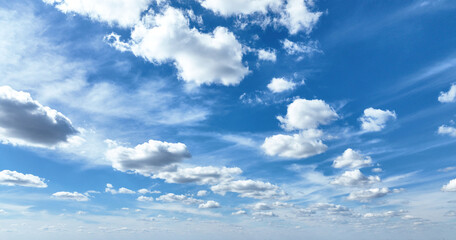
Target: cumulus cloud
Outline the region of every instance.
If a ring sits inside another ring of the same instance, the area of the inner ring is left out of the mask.
[[[380,178],[377,176],[367,176],[363,175],[359,169],[355,169],[357,170],[347,171],[343,173],[343,174],[332,181],[331,184],[347,186],[362,186],[380,182]]]
[[[330,203],[317,203],[313,205],[312,205],[310,210],[323,210],[327,211],[328,214],[335,215],[340,215],[344,216],[351,215],[353,214],[350,209],[344,206]]]
[[[198,208],[206,209],[219,208],[221,207],[219,203],[215,201],[210,200],[205,203],[199,204],[199,207]]]
[[[229,1],[223,0],[199,0],[199,1],[203,7],[223,16],[226,16],[242,14],[263,13],[267,13],[269,7],[270,8],[276,9],[282,5],[282,0],[253,0],[249,1],[241,0],[233,0]]]
[[[299,99],[295,99],[292,103],[288,105],[287,113],[285,117],[279,116],[277,118],[281,123],[282,128],[286,130],[299,130],[312,129],[316,128],[320,125],[324,125],[328,124],[334,120],[338,118],[338,116],[334,109],[327,104],[323,100],[313,99],[315,100]]]
[[[205,190],[201,190],[197,192],[197,196],[202,197],[202,196],[206,196],[208,193],[209,192]]]
[[[235,167],[233,168],[208,166],[204,167],[199,166],[195,167],[179,168],[174,171],[162,171],[158,173],[153,175],[153,178],[159,178],[164,180],[169,183],[194,183],[202,185],[207,184],[215,184],[223,181],[227,181],[233,179],[233,177],[242,173],[242,169]]]
[[[106,186],[105,191],[106,192],[108,192],[112,194],[135,194],[136,192],[132,190],[128,189],[124,187],[122,187],[117,190],[113,188],[113,185],[108,183]]]
[[[239,84],[244,77],[249,73],[248,67],[244,66],[242,62],[243,52],[243,47],[237,40],[235,36],[224,27],[218,27],[210,34],[202,33],[195,29],[191,29],[187,20],[182,11],[168,6],[162,13],[153,16],[147,15],[142,22],[135,25],[129,42],[121,42],[118,35],[112,34],[106,37],[110,44],[119,50],[124,51],[131,51],[134,55],[142,57],[151,62],[157,64],[173,61],[179,72],[179,75],[184,81],[198,85],[207,84],[221,84],[226,86]]]
[[[366,156],[362,155],[359,151],[356,151],[350,148],[347,148],[341,156],[339,156],[334,160],[333,165],[334,168],[358,168],[367,167],[372,165],[372,160],[370,156]]]
[[[139,196],[137,199],[137,201],[146,202],[150,202],[154,201],[154,198],[152,197],[143,196]]]
[[[376,109],[372,108],[368,108],[364,110],[364,114],[360,119],[362,124],[361,126],[362,130],[363,130],[367,132],[376,132],[381,131],[384,127],[385,129],[386,123],[390,120],[392,120],[397,118],[395,111]]]
[[[44,179],[37,176],[35,176],[31,174],[25,174],[14,171],[6,170],[4,170],[0,172],[0,185],[13,186],[35,187],[36,188],[46,188],[47,186]]]
[[[281,12],[281,17],[279,21],[280,23],[288,28],[290,34],[294,35],[301,31],[308,33],[310,33],[322,14],[322,12],[311,12],[308,8],[313,6],[313,0],[287,0],[287,3],[285,7],[285,11]]]
[[[255,204],[251,207],[253,210],[260,211],[269,210],[273,209],[267,204],[262,202],[260,202]]]
[[[22,145],[40,147],[52,147],[58,144],[67,142],[70,137],[78,132],[72,125],[71,121],[61,113],[48,107],[42,105],[38,102],[32,99],[29,93],[14,90],[6,85],[0,88],[0,142],[16,145]]]
[[[122,27],[131,27],[140,20],[141,14],[144,11],[148,9],[149,4],[151,4],[153,0],[114,0],[104,1],[82,0],[43,0],[44,2],[52,5],[64,13],[76,13],[88,17],[93,20],[97,21],[106,22],[111,25],[117,24]]]
[[[61,191],[63,192],[57,192],[53,194],[52,193],[52,197],[60,200],[69,200],[81,202],[87,201],[89,200],[88,196],[77,192],[72,192],[74,193],[69,192],[65,192]]]
[[[323,134],[322,131],[315,129],[308,129],[310,130],[305,130],[297,134],[289,135],[280,134],[267,137],[261,147],[267,155],[274,156],[278,156],[286,158],[291,158],[300,159],[305,158],[319,154],[324,152],[327,150],[327,146],[322,142],[321,138]]]
[[[281,41],[283,49],[290,55],[301,54],[307,56],[311,56],[316,53],[322,53],[318,46],[318,42],[316,41],[310,41],[307,43],[297,42],[293,42],[287,39],[286,39],[282,41]]]
[[[260,212],[256,212],[252,213],[253,216],[258,217],[276,217],[278,216],[274,213],[270,211],[258,211]]]
[[[270,91],[274,93],[280,93],[286,91],[291,90],[295,88],[297,84],[291,81],[289,81],[283,78],[273,78],[269,84],[267,86]]]
[[[137,192],[144,195],[147,194],[154,194],[161,193],[160,191],[156,190],[152,191],[147,189],[142,188],[144,189],[139,189]]]
[[[169,202],[181,202],[185,204],[203,204],[204,202],[203,200],[197,199],[183,195],[177,195],[173,193],[167,193],[169,194],[162,195],[155,199],[158,201]]]
[[[438,128],[438,134],[443,135],[448,135],[452,137],[456,137],[456,128],[444,125],[443,125]]]
[[[362,202],[367,202],[371,200],[376,198],[380,198],[385,196],[389,193],[392,192],[387,188],[370,188],[372,189],[363,190],[350,193],[348,197],[346,198],[349,200],[354,200]]]
[[[238,210],[240,211],[233,212],[232,215],[246,215],[247,214],[246,211],[242,210]]]
[[[455,102],[456,100],[456,85],[454,84],[452,84],[448,92],[441,92],[438,98],[438,101],[444,103],[448,103]]]
[[[258,51],[258,58],[261,60],[266,61],[270,61],[275,62],[277,57],[276,54],[275,50],[269,50],[261,49],[259,50]]]
[[[456,192],[456,179],[451,180],[448,184],[447,184],[443,186],[441,190],[445,192]]]
[[[108,150],[106,153],[106,158],[112,162],[113,168],[123,172],[132,171],[149,177],[151,174],[160,170],[168,168],[181,161],[191,156],[187,149],[186,145],[182,143],[170,143],[153,140],[149,140],[147,143],[140,144],[133,148],[118,146]]]
[[[217,185],[212,186],[211,189],[213,192],[224,196],[227,192],[231,192],[238,193],[240,197],[249,198],[261,199],[282,198],[286,196],[286,193],[277,186],[272,184],[268,182],[257,181],[251,180],[238,180],[234,181],[224,182]]]

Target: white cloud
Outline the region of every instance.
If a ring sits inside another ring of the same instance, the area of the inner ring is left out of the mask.
[[[205,203],[199,204],[199,207],[198,208],[206,209],[215,208],[219,208],[221,207],[219,203],[215,201],[210,200]]]
[[[180,10],[169,7],[164,10],[163,14],[159,14],[154,16],[149,15],[145,17],[143,22],[137,24],[131,34],[131,39],[128,43],[120,42],[117,35],[112,34],[106,38],[113,46],[122,51],[128,50],[132,52],[136,55],[144,58],[152,63],[159,64],[171,61],[174,62],[179,72],[179,75],[184,81],[198,85],[207,84],[221,84],[226,86],[239,84],[244,77],[249,73],[248,67],[244,66],[242,62],[243,52],[243,46],[237,41],[235,35],[223,27],[217,27],[212,34],[201,33],[195,29],[190,29],[188,21]]]
[[[396,113],[393,111],[370,108],[368,108],[364,110],[364,114],[360,119],[362,123],[361,127],[364,131],[369,132],[376,132],[381,131],[384,127],[385,129],[386,123],[390,120],[392,120],[397,118]]]
[[[258,212],[256,212],[252,213],[253,216],[258,217],[276,217],[278,216],[274,213],[269,211],[268,212],[262,211]]]
[[[132,190],[128,189],[124,187],[122,187],[117,190],[113,188],[113,185],[108,183],[106,186],[105,191],[106,192],[108,192],[112,194],[135,194],[136,192]]]
[[[169,202],[181,202],[185,204],[203,204],[204,202],[203,200],[197,199],[183,195],[177,195],[173,193],[167,193],[169,194],[162,195],[155,199],[158,201]]]
[[[31,174],[25,174],[14,171],[6,170],[4,170],[0,172],[0,185],[13,186],[35,187],[36,188],[46,188],[47,186],[44,179],[37,176],[35,176]]]
[[[139,189],[137,192],[144,195],[147,194],[154,194],[161,193],[161,192],[157,190],[151,191],[147,189],[146,189],[142,188],[144,189]]]
[[[280,93],[286,91],[291,90],[295,88],[297,84],[291,81],[289,81],[283,78],[273,78],[269,84],[267,86],[270,91],[276,93]]]
[[[246,215],[247,214],[246,211],[242,210],[238,210],[240,211],[233,212],[232,215]]]
[[[316,41],[310,41],[307,43],[297,42],[293,42],[287,39],[281,41],[283,49],[290,55],[301,54],[305,55],[306,56],[311,56],[316,53],[322,53],[318,46],[318,42]]]
[[[253,210],[258,211],[270,210],[272,209],[268,204],[261,202],[254,204],[252,207]]]
[[[456,85],[454,84],[452,84],[448,92],[441,92],[438,98],[438,101],[444,103],[448,103],[455,102],[456,100]]]
[[[224,182],[217,185],[211,187],[211,190],[215,193],[223,195],[227,192],[231,192],[238,193],[240,197],[253,198],[257,199],[261,199],[282,198],[286,196],[286,193],[277,186],[267,182],[248,180],[238,180],[234,181]]]
[[[143,175],[148,176],[157,171],[171,167],[175,164],[191,156],[187,149],[186,145],[181,143],[171,143],[152,140],[148,142],[140,144],[133,148],[118,146],[111,149],[106,152],[106,158],[112,162],[113,168],[123,172],[132,171]]]
[[[407,212],[403,210],[398,210],[400,211],[387,211],[379,213],[366,213],[362,216],[365,218],[380,218],[391,217],[395,217],[405,215],[403,214]]]
[[[139,196],[137,199],[137,201],[146,202],[150,202],[154,201],[154,198],[153,197]]]
[[[443,186],[441,190],[447,192],[456,192],[456,179],[451,180],[448,184],[447,184]]]
[[[151,4],[153,0],[111,0],[107,1],[79,0],[42,0],[46,3],[53,5],[58,9],[64,13],[76,13],[90,18],[96,21],[106,22],[111,25],[116,24],[122,27],[130,27],[137,23],[140,19],[142,12],[148,9],[149,4]]]
[[[317,203],[313,205],[312,205],[310,210],[326,210],[328,214],[333,215],[340,215],[344,216],[351,215],[353,214],[350,209],[344,206],[330,203]]]
[[[338,116],[334,109],[327,104],[323,100],[319,100],[296,99],[292,103],[288,105],[287,114],[285,117],[279,116],[277,118],[282,124],[281,126],[286,130],[299,130],[312,129],[316,128],[320,125],[325,125],[338,118]]]
[[[285,7],[285,11],[281,12],[281,17],[279,20],[280,23],[288,28],[290,34],[294,35],[301,31],[308,33],[310,33],[322,14],[322,12],[311,12],[308,7],[313,5],[313,0],[287,0],[287,3]]]
[[[68,141],[69,137],[78,133],[78,131],[72,125],[71,121],[61,113],[48,107],[42,105],[38,102],[32,99],[29,93],[14,90],[6,85],[0,88],[0,142],[7,144],[43,147],[52,147],[60,143],[64,143]]]
[[[153,178],[159,178],[164,180],[169,183],[194,183],[202,185],[207,184],[215,184],[223,181],[227,181],[233,179],[233,177],[242,173],[241,169],[236,167],[232,168],[222,167],[205,166],[205,167],[198,166],[198,167],[179,168],[173,171],[162,171],[153,175]]]
[[[286,135],[280,134],[267,137],[261,147],[267,155],[274,156],[278,156],[286,158],[291,158],[300,159],[305,158],[319,154],[324,152],[327,150],[327,146],[320,139],[322,135],[322,131],[315,129],[308,129],[310,130],[305,130],[297,134],[290,135]]]
[[[89,199],[88,196],[85,195],[77,192],[72,192],[74,193],[68,192],[57,192],[51,195],[56,199],[65,200],[69,200],[81,202],[90,200]]]
[[[223,0],[199,0],[199,1],[203,7],[223,16],[226,16],[242,14],[263,13],[263,14],[267,13],[269,7],[270,8],[276,9],[282,5],[282,0],[251,0],[247,1],[243,0],[233,0],[229,1]]]
[[[383,169],[381,168],[374,168],[373,167],[372,172],[379,173],[383,171]]]
[[[202,197],[202,196],[206,196],[208,193],[209,192],[205,190],[201,190],[197,192],[197,196]]]
[[[443,125],[438,128],[438,134],[443,135],[448,135],[452,137],[456,137],[456,128],[448,126]]]
[[[345,172],[340,176],[331,182],[331,184],[347,186],[362,186],[380,182],[380,178],[377,176],[371,176],[365,177],[367,176],[363,175],[359,169],[355,169],[357,170],[347,171]]]
[[[365,156],[363,155],[358,151],[349,148],[344,151],[344,153],[340,156],[339,156],[334,160],[333,165],[334,168],[358,168],[367,167],[372,165],[372,160],[370,156]]]
[[[259,50],[258,51],[258,58],[261,60],[265,61],[269,61],[276,62],[277,57],[276,54],[275,50],[269,50],[261,49]]]
[[[348,197],[346,198],[349,200],[354,200],[362,202],[366,202],[376,198],[384,197],[385,196],[389,193],[392,192],[387,188],[373,188],[371,189],[363,190],[350,193]]]

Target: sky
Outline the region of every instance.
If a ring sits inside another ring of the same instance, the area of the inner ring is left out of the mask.
[[[179,239],[451,239],[456,233],[456,2],[449,0],[366,1],[362,0],[231,0],[22,0],[0,1],[0,239],[18,240],[37,239]]]

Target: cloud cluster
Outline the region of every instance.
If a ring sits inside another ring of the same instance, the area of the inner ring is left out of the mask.
[[[243,47],[237,40],[235,36],[224,27],[218,27],[210,34],[202,33],[195,29],[190,28],[188,21],[182,11],[168,6],[161,14],[145,16],[142,22],[136,24],[131,34],[131,40],[127,42],[121,42],[118,35],[112,34],[106,38],[112,46],[122,51],[131,51],[134,55],[139,56],[153,63],[158,64],[169,62],[174,62],[179,72],[179,75],[184,81],[198,85],[207,84],[221,84],[226,86],[239,84],[244,77],[249,73],[248,67],[244,66],[242,62],[243,52]]]
[[[261,49],[259,50],[258,51],[258,57],[260,60],[267,61],[275,62],[277,58],[275,50],[269,50]]]
[[[16,171],[4,170],[0,172],[0,185],[13,186],[33,187],[36,188],[46,188],[47,186],[44,179],[34,175],[30,174],[24,174]]]
[[[362,186],[369,185],[375,183],[380,182],[380,178],[377,176],[367,176],[363,175],[359,169],[355,169],[357,170],[347,171],[343,173],[343,174],[332,181],[331,184],[347,186]]]
[[[158,173],[153,175],[153,178],[159,178],[164,180],[169,183],[194,183],[202,185],[211,184],[216,184],[222,182],[228,181],[233,179],[233,177],[241,174],[242,170],[236,167],[232,168],[207,166],[203,167],[201,165],[197,167],[189,167],[183,168],[181,167],[174,171],[162,171]]]
[[[456,100],[456,84],[452,84],[448,92],[441,92],[438,98],[438,101],[444,103],[448,103],[455,102]]]
[[[124,187],[122,187],[117,190],[113,188],[113,185],[108,183],[109,184],[106,184],[105,192],[108,192],[112,194],[135,194],[136,192],[132,190],[128,189]]]
[[[6,85],[0,88],[0,142],[16,145],[20,145],[40,147],[52,147],[58,144],[67,142],[70,137],[78,133],[68,118],[58,111],[42,105],[37,101],[33,100],[29,93],[14,90]]]
[[[123,172],[131,171],[137,173],[147,176],[164,169],[173,168],[174,164],[191,157],[190,153],[189,153],[185,144],[179,143],[171,143],[152,140],[145,143],[140,144],[133,148],[118,146],[108,150],[106,153],[106,158],[112,162],[113,168]]]
[[[388,193],[392,193],[391,192],[388,188],[383,187],[385,188],[372,188],[370,189],[357,191],[350,193],[348,197],[346,198],[349,200],[354,200],[362,202],[367,202],[373,199],[383,197],[387,195]]]
[[[269,84],[267,86],[270,91],[274,93],[280,93],[282,92],[291,90],[295,88],[297,84],[295,82],[287,80],[288,79],[282,78],[273,78]]]
[[[339,156],[334,160],[333,165],[334,168],[353,168],[351,169],[358,168],[367,167],[372,165],[372,160],[370,156],[365,156],[363,155],[358,151],[349,148],[344,151],[344,153],[340,156]]]
[[[227,192],[231,192],[238,193],[240,197],[243,197],[259,199],[263,199],[284,198],[287,194],[277,186],[272,184],[268,182],[256,181],[248,179],[250,180],[240,180],[225,182],[212,186],[211,189],[213,192],[224,196]]]
[[[454,180],[449,181],[449,183],[443,186],[441,190],[445,192],[456,192],[456,179],[452,179]]]
[[[368,108],[364,110],[364,113],[360,120],[362,124],[361,127],[363,131],[368,132],[378,132],[385,128],[387,122],[391,120],[393,120],[397,118],[395,111],[376,109],[372,108]]]
[[[82,0],[43,0],[46,4],[51,4],[64,13],[76,13],[91,18],[92,20],[105,22],[111,25],[117,24],[122,27],[131,27],[140,20],[141,13],[148,9],[148,7],[154,0],[116,0],[104,1]]]
[[[448,135],[452,137],[456,137],[456,128],[449,126],[443,125],[438,128],[438,134],[443,135]]]
[[[308,43],[298,42],[293,42],[287,39],[286,39],[282,41],[281,41],[283,49],[285,50],[287,54],[292,55],[301,54],[305,56],[311,56],[316,53],[322,53],[318,46],[318,42],[314,41],[309,41]]]

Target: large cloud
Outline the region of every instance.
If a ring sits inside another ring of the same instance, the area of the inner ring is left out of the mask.
[[[199,166],[197,167],[179,168],[175,171],[164,171],[154,174],[153,178],[159,178],[164,180],[169,183],[185,183],[208,184],[215,184],[233,179],[233,177],[242,173],[242,169],[235,167],[233,168],[208,166],[204,167]]]
[[[363,175],[359,169],[355,169],[357,170],[343,172],[343,174],[332,181],[331,184],[347,186],[362,186],[375,183],[380,182],[380,178],[377,176],[367,176]]]
[[[65,13],[76,13],[85,16],[87,16],[93,20],[105,22],[111,24],[117,24],[122,27],[128,27],[132,26],[140,20],[141,14],[143,11],[147,10],[149,5],[154,0],[104,0],[100,1],[88,0],[42,0],[45,2],[54,6],[61,11]]]
[[[184,81],[193,83],[197,85],[208,84],[237,85],[249,71],[247,67],[242,64],[243,51],[243,47],[237,40],[235,36],[224,27],[217,27],[212,34],[201,33],[195,29],[191,29],[187,20],[181,10],[169,7],[164,10],[162,14],[153,15],[147,15],[142,22],[137,24],[131,34],[131,40],[127,43],[119,41],[119,35],[112,34],[107,37],[113,46],[122,51],[128,50],[137,56],[142,57],[151,62],[158,64],[171,61],[174,62],[179,71],[179,75]]]
[[[367,167],[372,165],[372,160],[370,156],[366,156],[362,155],[359,151],[356,151],[350,148],[347,148],[341,156],[339,156],[334,160],[333,165],[334,168],[358,168]]]
[[[160,170],[166,169],[183,160],[192,156],[189,153],[185,144],[181,143],[171,143],[152,140],[148,142],[140,144],[133,148],[118,146],[107,151],[106,154],[106,158],[112,162],[113,168],[123,172],[131,171],[148,176]]]
[[[268,11],[268,8],[272,8],[276,9],[282,5],[282,0],[232,0],[229,1],[225,0],[199,0],[201,4],[204,8],[209,9],[221,15],[226,16],[241,14],[251,14],[256,12],[265,13]]]
[[[447,192],[456,192],[456,179],[451,180],[448,184],[447,184],[443,186],[441,190]]]
[[[452,84],[448,92],[441,92],[438,98],[438,101],[444,103],[448,103],[455,102],[456,100],[456,85],[454,84]]]
[[[251,180],[238,180],[234,181],[224,182],[220,184],[212,186],[211,189],[214,192],[219,194],[224,195],[228,192],[238,193],[240,197],[243,197],[259,199],[263,199],[282,198],[286,196],[286,193],[277,186],[272,184],[268,182],[257,181]]]
[[[299,130],[312,129],[316,128],[320,125],[325,125],[338,118],[338,116],[334,109],[332,108],[322,100],[314,99],[315,100],[300,99],[296,99],[288,106],[287,113],[285,117],[279,116],[276,118],[282,123],[282,127],[287,130]]]
[[[396,119],[396,114],[394,111],[377,109],[372,108],[368,108],[364,110],[364,114],[360,119],[362,124],[361,127],[364,131],[369,132],[376,132],[381,131],[384,127],[385,129],[386,124],[389,120]]]
[[[42,105],[38,102],[32,99],[29,93],[16,91],[6,85],[0,88],[0,141],[4,143],[8,143],[16,145],[23,145],[41,147],[51,147],[57,144],[66,142],[70,136],[79,133],[72,125],[71,121],[61,113],[48,107]]]
[[[287,3],[285,7],[285,11],[281,13],[281,18],[279,22],[288,28],[290,34],[296,34],[301,31],[308,33],[310,33],[322,14],[322,12],[310,12],[309,7],[314,2],[311,0],[287,0]]]
[[[293,158],[298,159],[305,158],[322,153],[326,151],[327,147],[320,139],[322,135],[322,131],[315,129],[308,129],[310,130],[305,130],[297,134],[290,135],[286,135],[280,134],[276,135],[266,138],[262,146],[262,148],[267,155],[274,156],[278,156],[288,158]]]
[[[47,186],[43,179],[37,176],[35,176],[31,174],[25,174],[14,171],[6,170],[4,170],[0,172],[0,185],[13,186],[35,187],[36,188],[46,188]]]

